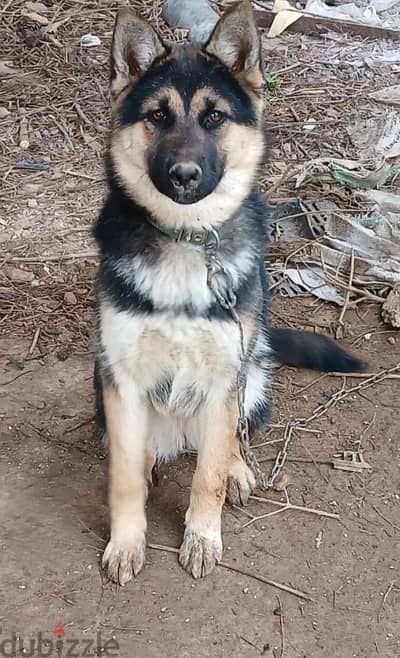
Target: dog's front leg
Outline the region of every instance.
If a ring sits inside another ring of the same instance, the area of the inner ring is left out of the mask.
[[[115,582],[124,585],[141,571],[145,560],[145,533],[146,529],[145,502],[147,488],[145,480],[145,442],[147,431],[147,411],[145,406],[140,400],[133,386],[127,385],[124,390],[117,390],[112,386],[104,387],[104,405],[110,449],[109,497],[111,519],[111,536],[103,556],[103,566],[107,568],[109,578]]]
[[[232,443],[237,427],[238,413],[236,400],[231,400],[225,404],[221,404],[220,408],[207,408],[200,412],[200,440],[198,451],[197,467],[193,479],[190,500],[190,505],[186,514],[184,539],[180,549],[179,560],[181,565],[196,578],[204,576],[211,572],[222,555],[221,518],[222,508],[225,501],[227,477]]]

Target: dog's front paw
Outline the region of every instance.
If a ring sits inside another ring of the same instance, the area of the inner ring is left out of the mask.
[[[252,471],[242,459],[235,459],[230,466],[227,487],[227,492],[226,497],[228,502],[233,505],[243,506],[247,504],[249,497],[256,487],[256,481]]]
[[[144,566],[145,558],[145,538],[144,535],[134,541],[128,542],[118,542],[111,539],[105,549],[102,560],[102,566],[107,569],[108,578],[116,583],[123,586],[130,581],[133,577],[137,576]]]
[[[215,537],[207,537],[199,533],[187,529],[184,535],[184,539],[179,551],[179,562],[184,569],[196,579],[207,575],[212,572],[216,564],[221,560],[222,554],[222,542],[220,534],[216,533]]]

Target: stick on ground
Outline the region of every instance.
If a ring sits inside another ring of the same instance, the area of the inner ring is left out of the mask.
[[[237,573],[256,580],[293,595],[306,601],[315,602],[315,599],[313,599],[305,593],[282,583],[268,579],[263,576],[239,568],[224,562],[219,562],[219,566],[230,571]],[[150,543],[147,544],[148,548],[155,550],[178,554],[180,549],[164,545]]]

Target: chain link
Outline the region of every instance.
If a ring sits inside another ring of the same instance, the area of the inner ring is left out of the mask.
[[[217,257],[217,250],[219,246],[219,239],[208,242],[205,246],[207,274],[207,283],[221,307],[229,311],[239,330],[240,342],[240,366],[237,377],[237,395],[239,416],[237,429],[239,436],[242,453],[246,462],[253,472],[259,487],[264,490],[272,488],[280,475],[287,460],[289,443],[294,429],[289,423],[286,429],[284,441],[282,448],[278,453],[269,476],[263,471],[254,452],[251,447],[250,443],[249,424],[245,409],[245,397],[248,367],[255,344],[256,337],[251,341],[246,352],[244,328],[236,309],[237,298],[233,288],[233,281],[231,273],[221,263]],[[218,278],[225,281],[225,289],[221,289]]]

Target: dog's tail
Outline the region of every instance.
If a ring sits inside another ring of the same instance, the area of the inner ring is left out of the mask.
[[[316,370],[324,372],[362,372],[366,367],[366,363],[346,352],[333,340],[326,336],[307,331],[301,331],[292,329],[271,327],[269,331],[271,345],[275,358],[279,365],[285,365]]]

